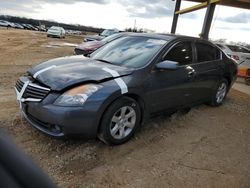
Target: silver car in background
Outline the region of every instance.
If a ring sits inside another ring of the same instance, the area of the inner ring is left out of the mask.
[[[225,53],[230,57],[234,59],[239,65],[244,65],[250,67],[250,49],[247,48],[242,46],[236,45],[224,44],[220,44],[216,43],[217,46],[221,48],[224,52]]]
[[[216,45],[221,48],[224,52],[226,54],[230,57],[235,60],[238,65],[238,71],[237,76],[244,79],[246,84],[249,85],[250,85],[250,49],[247,48],[243,46],[226,44],[219,44],[217,43]]]

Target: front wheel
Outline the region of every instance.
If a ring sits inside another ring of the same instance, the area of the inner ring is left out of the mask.
[[[141,114],[140,108],[138,104],[135,100],[128,97],[123,97],[113,102],[115,103],[111,104],[103,115],[102,121],[100,127],[99,133],[98,135],[99,139],[109,145],[117,145],[122,144],[129,140],[134,134],[138,127],[140,126]]]
[[[213,93],[210,103],[210,105],[215,106],[220,106],[224,101],[226,97],[228,90],[228,81],[226,79],[222,79],[217,85],[216,88]]]

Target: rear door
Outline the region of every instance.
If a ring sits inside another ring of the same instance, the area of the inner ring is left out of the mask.
[[[220,78],[223,70],[222,58],[222,54],[220,50],[209,43],[208,43],[201,41],[197,41],[194,43],[195,55],[196,53],[195,59],[195,63],[191,65],[190,66],[195,70],[195,74],[192,87],[192,94],[191,102],[199,102],[209,98],[212,94],[213,89]]]

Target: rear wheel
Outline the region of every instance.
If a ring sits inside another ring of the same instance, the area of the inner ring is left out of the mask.
[[[118,145],[124,143],[130,139],[134,134],[140,124],[141,116],[140,108],[137,102],[133,99],[126,97],[121,97],[123,98],[117,100],[112,104],[111,105],[103,115],[102,121],[100,126],[100,130],[98,135],[99,139],[109,145]]]
[[[210,105],[215,106],[220,106],[224,101],[226,97],[228,90],[228,81],[226,79],[222,79],[217,85],[216,88],[213,93],[210,103]]]

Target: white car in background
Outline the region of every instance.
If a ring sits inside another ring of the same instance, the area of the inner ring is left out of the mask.
[[[250,49],[247,48],[242,46],[236,45],[224,44],[220,44],[216,43],[217,46],[221,48],[224,52],[225,53],[230,57],[234,59],[239,65],[248,65],[250,68]]]
[[[238,66],[238,71],[237,76],[245,79],[246,84],[250,85],[250,49],[247,48],[242,46],[225,44],[220,44],[216,43],[217,46],[221,48],[224,52],[226,54],[237,62]]]
[[[66,33],[64,29],[64,28],[56,26],[53,26],[49,28],[47,32],[47,37],[52,37],[65,38],[65,33]]]

